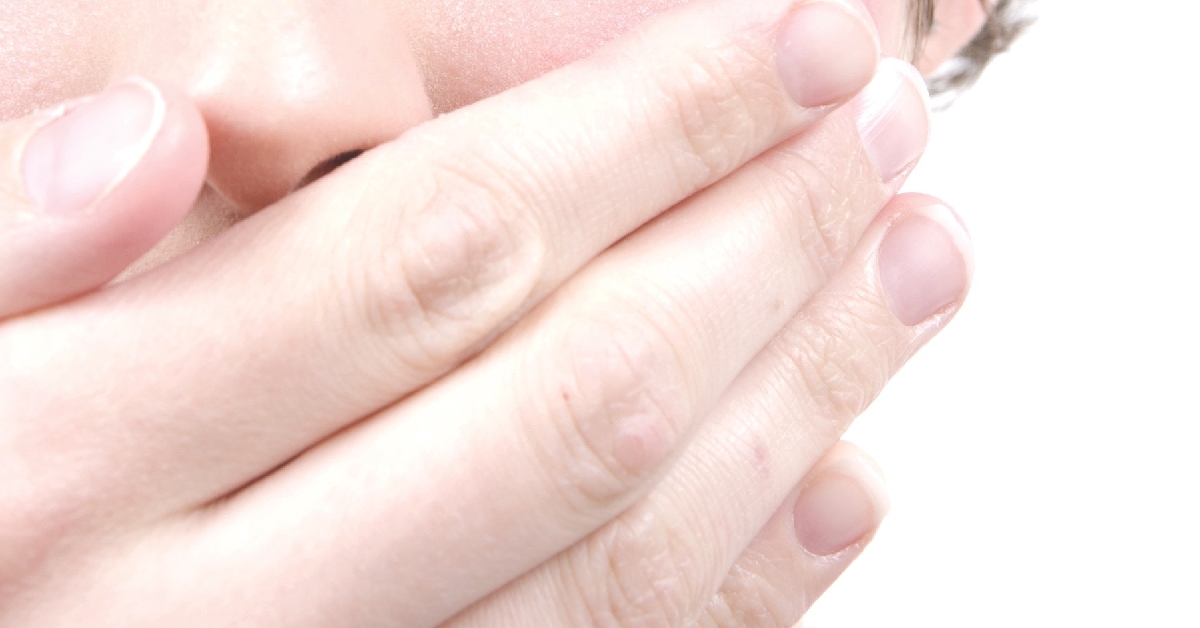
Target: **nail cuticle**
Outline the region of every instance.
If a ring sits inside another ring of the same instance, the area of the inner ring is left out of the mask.
[[[125,164],[118,174],[88,208],[84,210],[84,214],[94,212],[97,203],[111,194],[120,184],[124,182],[146,155],[161,131],[165,120],[166,110],[165,98],[157,87],[143,78],[134,76],[124,79],[113,87],[128,85],[137,87],[149,95],[153,104],[150,122],[141,138],[141,141],[122,152],[121,160]]]
[[[861,544],[874,533],[890,508],[890,502],[880,473],[858,460],[839,460],[829,467],[820,471],[818,475],[802,489],[795,502],[793,518],[796,536],[803,548],[814,556],[829,557],[837,556]]]
[[[166,102],[159,90],[143,79],[131,78],[116,84],[101,93],[65,102],[36,117],[14,163],[19,164],[22,196],[40,211],[39,216],[61,217],[89,215],[118,187],[143,160],[161,131],[166,117]]]
[[[928,140],[929,128],[929,100],[923,80],[910,64],[890,59],[881,63],[879,70],[871,82],[852,103],[856,125],[868,157],[882,180],[886,183],[894,181],[910,172],[923,153]]]

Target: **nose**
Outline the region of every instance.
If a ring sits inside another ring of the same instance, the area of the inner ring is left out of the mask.
[[[135,49],[116,70],[125,74],[139,74],[186,90],[198,103],[209,127],[212,148],[208,185],[241,209],[251,211],[267,205],[364,150],[398,136],[402,132],[432,116],[422,74],[398,13],[386,3],[302,0],[179,0],[165,3],[146,3],[145,28],[140,31]]]

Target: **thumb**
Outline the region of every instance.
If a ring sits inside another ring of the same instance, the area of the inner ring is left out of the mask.
[[[208,142],[204,122],[195,106],[184,96],[167,92],[143,79],[129,79],[95,95],[67,102],[50,110],[0,125],[0,318],[56,303],[103,285],[148,250],[181,221],[198,194],[207,170]]]

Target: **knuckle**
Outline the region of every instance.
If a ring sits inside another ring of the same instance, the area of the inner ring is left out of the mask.
[[[807,605],[803,588],[798,592],[785,588],[766,574],[779,572],[787,567],[771,565],[772,559],[765,557],[755,557],[760,565],[749,566],[740,564],[732,569],[720,591],[706,610],[698,624],[707,628],[788,628],[793,626]]]
[[[736,43],[695,52],[677,51],[666,65],[672,71],[664,73],[659,66],[652,79],[648,105],[651,128],[664,127],[657,115],[667,115],[670,134],[660,145],[669,155],[683,180],[708,180],[731,171],[754,156],[781,123],[786,107],[775,83],[770,57],[753,45]],[[661,132],[653,134],[661,139]]]
[[[691,402],[681,363],[662,333],[647,329],[648,325],[621,319],[598,322],[584,319],[568,328],[558,354],[563,362],[554,365],[545,399],[551,399],[552,435],[536,444],[570,508],[583,513],[609,512],[626,505],[668,459],[689,419]]]
[[[541,275],[545,251],[537,229],[484,186],[460,177],[430,176],[393,233],[384,234],[377,263],[362,265],[370,324],[384,337],[415,352],[420,360],[440,364],[464,350],[491,331],[529,298]]]
[[[576,192],[572,185],[570,168],[562,167],[574,163],[573,156],[587,146],[595,129],[562,128],[561,121],[538,120],[538,124],[524,124],[504,134],[480,131],[512,127],[511,115],[489,111],[464,110],[456,114],[462,118],[455,130],[464,137],[457,137],[431,151],[434,156],[431,168],[437,178],[457,181],[486,192],[501,204],[511,208],[534,207],[555,207],[569,202]]]
[[[869,174],[856,159],[832,164],[820,164],[805,159],[806,167],[798,169],[803,179],[807,212],[812,226],[811,244],[823,252],[822,260],[826,271],[831,272],[840,266],[857,244],[862,231],[875,214],[878,203],[878,190],[865,175]]]
[[[801,323],[782,332],[775,347],[789,365],[795,387],[812,403],[817,414],[826,420],[829,428],[838,432],[851,420],[861,414],[877,396],[890,376],[892,363],[887,348],[889,331],[855,313],[855,307],[831,307],[822,309],[818,314],[806,316]]]
[[[693,572],[699,567],[686,551],[675,542],[679,535],[651,517],[619,519],[583,544],[568,566],[570,580],[579,593],[577,598],[583,601],[580,610],[583,616],[579,625],[621,628],[666,628],[682,625],[688,618],[699,583]]]
[[[855,246],[862,228],[871,217],[877,191],[870,188],[856,160],[841,160],[825,163],[812,159],[806,150],[790,145],[762,159],[765,172],[762,187],[771,191],[780,206],[795,215],[800,222],[801,245],[813,269],[824,278],[838,268]]]

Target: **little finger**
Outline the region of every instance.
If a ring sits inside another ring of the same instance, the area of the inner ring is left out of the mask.
[[[353,591],[332,614],[395,605],[390,620],[412,626],[431,625],[578,542],[639,500],[670,469],[731,381],[825,284],[901,181],[881,181],[861,147],[853,122],[839,115],[815,134],[790,141],[687,202],[606,252],[476,360],[389,410],[336,436],[221,506],[218,538],[254,529],[253,537],[271,540],[254,546],[256,560],[280,573],[299,569],[293,549],[308,538],[290,522],[301,520],[339,539],[335,546],[357,548],[354,555],[338,554],[353,570],[325,573],[324,587],[336,578],[340,590]],[[904,70],[888,65],[902,98],[925,121],[919,86]],[[403,605],[393,594],[398,587],[424,603]],[[918,153],[925,140],[923,131],[912,138]],[[307,600],[316,599],[298,586],[291,592]]]
[[[589,626],[682,625],[698,618],[718,591],[730,568],[795,486],[864,409],[903,362],[947,323],[962,303],[972,270],[970,239],[952,211],[930,198],[910,194],[893,201],[835,276],[737,378],[681,458],[647,497],[580,543],[505,588],[463,618],[462,626],[533,626],[544,616],[568,618],[567,625]]]
[[[872,461],[854,445],[843,441],[834,446],[801,481],[737,560],[717,593],[698,619],[688,625],[697,628],[793,628],[814,603],[860,554],[873,537],[890,505],[880,474]]]

